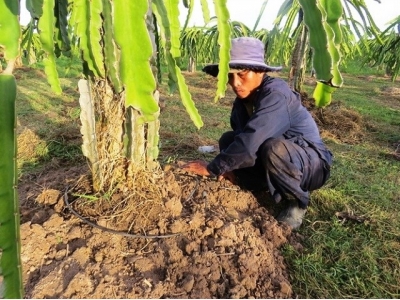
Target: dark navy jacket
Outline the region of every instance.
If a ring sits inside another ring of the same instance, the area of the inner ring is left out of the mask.
[[[332,154],[325,146],[320,137],[318,128],[312,116],[302,104],[300,95],[296,92],[292,91],[284,80],[265,75],[261,84],[254,96],[253,105],[253,113],[250,117],[243,102],[247,100],[236,98],[233,104],[231,116],[231,126],[235,134],[235,141],[226,149],[220,152],[207,167],[208,171],[213,175],[217,176],[223,173],[237,169],[254,166],[257,156],[257,152],[262,143],[268,139],[282,137],[286,139],[291,139],[301,146],[308,146],[313,148],[319,153],[320,157],[330,165],[332,162]]]

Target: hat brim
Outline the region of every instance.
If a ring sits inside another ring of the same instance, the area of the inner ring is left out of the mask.
[[[276,72],[282,70],[282,66],[276,67],[269,66],[265,64],[264,65],[258,64],[252,64],[246,63],[236,62],[234,63],[230,63],[229,65],[230,69],[230,73],[238,72],[238,70],[249,70],[257,72]],[[219,65],[217,64],[206,65],[202,70],[202,71],[214,77],[217,77],[219,72]]]

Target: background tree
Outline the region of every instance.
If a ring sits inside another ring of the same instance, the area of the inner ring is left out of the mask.
[[[308,31],[307,27],[303,23],[303,11],[301,8],[299,11],[298,24],[295,31],[296,41],[292,54],[289,74],[288,79],[288,83],[291,88],[296,91],[301,92],[303,84],[306,67],[306,63],[307,57],[306,57],[308,46]]]
[[[385,69],[387,75],[391,77],[393,81],[398,77],[400,70],[400,16],[391,21],[385,30],[380,34],[379,38],[369,40],[366,47],[364,44],[364,53],[367,53],[366,57],[362,63],[372,66],[383,66]]]
[[[217,62],[219,55],[219,47],[218,40],[219,36],[218,25],[216,24],[217,18],[213,16],[208,24],[203,27],[194,27],[184,28],[181,32],[180,40],[181,40],[180,48],[183,61],[188,61],[188,71],[192,72],[196,71],[197,66],[212,62]],[[232,21],[228,20],[228,24],[230,27],[231,36],[232,38],[244,36],[249,36],[250,30],[245,24],[237,21]],[[214,23],[211,27],[210,25]]]
[[[218,19],[217,17],[208,17],[209,12],[206,1],[202,1],[203,10],[207,16],[204,19],[206,24],[202,27],[197,27],[187,28],[186,26],[189,20],[189,16],[186,21],[185,25],[181,32],[181,50],[183,60],[187,60],[194,65],[189,68],[194,71],[198,65],[202,65],[210,63],[216,63],[219,58],[219,46],[218,42],[219,34],[219,28],[216,23]],[[268,42],[268,31],[264,29],[257,31],[256,30],[261,19],[268,1],[267,0],[262,3],[259,14],[252,30],[242,22],[227,19],[230,30],[231,38],[234,38],[246,36],[253,36],[263,41],[266,46]]]
[[[276,50],[270,54],[272,58],[283,58],[283,62],[287,64],[287,59],[278,53],[285,48],[285,42],[290,39],[297,41],[291,59],[291,70],[289,74],[289,81],[296,90],[301,90],[302,83],[301,78],[304,73],[299,71],[306,65],[305,59],[307,58],[306,51],[308,42],[313,51],[312,60],[312,66],[316,74],[317,85],[313,95],[317,106],[323,107],[331,103],[331,94],[337,87],[341,87],[343,83],[338,67],[343,54],[350,54],[349,49],[353,49],[355,41],[354,34],[363,41],[372,36],[377,37],[379,31],[364,1],[352,0],[334,0],[330,1],[324,0],[313,1],[297,0],[285,0],[280,8],[271,34],[277,46]],[[303,35],[302,22],[308,27],[308,37]],[[354,19],[353,12],[361,19],[361,23]],[[297,18],[297,25],[294,24]],[[286,22],[281,26],[282,21]],[[318,20],[323,20],[319,24]]]
[[[180,42],[180,47],[181,53],[183,58],[186,58],[188,64],[188,68],[187,68],[189,72],[195,72],[198,64],[198,59],[202,60],[202,53],[204,37],[205,36],[204,31],[207,30],[203,27],[193,27],[189,28],[185,28],[181,33]]]

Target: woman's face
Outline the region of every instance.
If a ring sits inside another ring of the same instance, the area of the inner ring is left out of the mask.
[[[260,85],[262,81],[264,74],[263,72],[256,72],[248,70],[242,70],[236,73],[229,73],[229,78],[228,82],[234,92],[237,96],[237,97],[242,99],[246,98],[256,90]]]

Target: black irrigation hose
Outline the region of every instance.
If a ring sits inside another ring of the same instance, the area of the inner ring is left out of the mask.
[[[85,223],[95,228],[114,234],[122,235],[122,236],[134,238],[147,238],[145,239],[168,238],[173,237],[183,234],[181,233],[170,234],[164,235],[145,235],[131,234],[126,232],[114,230],[97,224],[88,220],[82,216],[72,208],[70,202],[69,204],[67,192],[68,192],[68,187],[67,187],[64,194],[64,201],[70,212],[81,220]],[[196,184],[189,196],[188,196],[186,200],[189,200],[193,195],[197,188],[198,188],[199,182],[198,178],[194,176],[186,174],[179,174],[181,175],[188,176],[192,177],[196,179]]]

